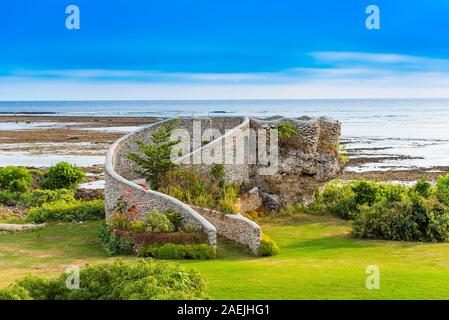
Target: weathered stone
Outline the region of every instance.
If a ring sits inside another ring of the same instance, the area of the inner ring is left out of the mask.
[[[265,192],[260,192],[262,200],[262,205],[263,203],[264,207],[270,211],[275,212],[279,211],[281,208],[281,204],[280,197],[277,195],[273,194],[269,194]]]
[[[16,232],[27,231],[41,228],[47,225],[44,223],[42,224],[0,224],[0,232]]]
[[[262,201],[261,196],[260,196],[258,187],[254,187],[247,193],[241,196],[239,200],[239,208],[238,212],[240,213],[244,213],[251,210],[256,210],[262,206]]]

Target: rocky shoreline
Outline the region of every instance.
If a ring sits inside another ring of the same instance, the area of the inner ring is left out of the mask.
[[[43,115],[0,115],[0,155],[14,152],[44,156],[48,154],[80,156],[104,156],[110,144],[123,135],[136,127],[159,121],[161,117],[71,116]],[[433,182],[440,174],[449,173],[449,167],[436,166],[429,168],[413,168],[406,170],[393,167],[380,171],[376,170],[360,172],[348,172],[344,170],[339,177],[344,180],[365,179],[381,181],[415,181],[424,176]],[[411,159],[411,157],[398,155],[378,156],[367,156],[366,153],[372,151],[379,151],[379,147],[363,148],[363,154],[358,155],[353,153],[361,152],[360,148],[349,151],[350,158],[345,167],[358,167],[365,164],[378,163],[385,161]],[[104,179],[104,167],[102,163],[86,166],[85,170],[88,174],[85,182],[92,182]],[[3,124],[21,124],[31,127],[24,129],[4,129]],[[120,127],[124,128],[123,132],[119,131]],[[109,132],[108,129],[115,128]]]

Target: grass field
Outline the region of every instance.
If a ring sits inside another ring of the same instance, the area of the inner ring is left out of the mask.
[[[208,261],[181,261],[175,262],[200,271],[208,280],[208,292],[211,297],[217,299],[449,299],[449,243],[442,244],[356,240],[349,237],[349,222],[329,217],[301,215],[260,221],[264,231],[277,242],[281,250],[279,256],[263,258],[253,257],[246,251],[228,242],[220,240],[217,259]],[[104,255],[96,238],[99,223],[87,223],[85,224],[59,224],[51,225],[41,231],[0,235],[0,288],[5,286],[28,273],[50,276],[63,272],[68,265],[82,265],[86,263],[114,260]],[[368,290],[365,286],[365,270],[368,265],[377,265],[380,269],[380,290]],[[126,260],[137,259],[126,256]]]

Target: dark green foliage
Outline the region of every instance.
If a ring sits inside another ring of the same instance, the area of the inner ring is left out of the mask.
[[[104,222],[100,227],[99,238],[102,242],[102,248],[109,256],[124,255],[129,255],[133,254],[134,250],[134,242],[131,238],[127,237],[118,237],[114,232],[110,232],[108,225]]]
[[[353,236],[360,238],[417,241],[426,241],[441,242],[449,240],[449,175],[438,178],[436,189],[425,180],[420,180],[415,186],[408,188],[404,186],[364,181],[345,183],[334,182],[326,186],[322,191],[317,193],[315,202],[305,210],[331,214],[346,219],[353,219]]]
[[[24,167],[19,167],[9,166],[4,168],[0,168],[0,190],[14,192],[25,192],[29,191],[33,184],[33,177],[29,171]]]
[[[224,181],[225,177],[224,165],[222,164],[213,164],[211,170],[211,174],[215,182],[219,184],[221,186],[224,184],[225,180]]]
[[[66,162],[60,162],[54,166],[50,167],[48,171],[44,176],[40,183],[41,188],[46,189],[52,190],[61,189],[76,189],[81,181],[82,182],[85,176],[84,172],[76,166]]]
[[[432,185],[424,178],[419,179],[417,182],[411,189],[411,190],[416,192],[420,195],[426,198],[427,198],[431,195],[432,191]]]
[[[84,202],[80,201],[66,202],[62,201],[45,204],[40,207],[34,208],[30,210],[26,219],[29,222],[40,223],[50,221],[76,222],[90,220],[100,220],[105,218],[104,200],[95,200],[93,201],[88,201]]]
[[[440,200],[448,205],[449,205],[449,173],[448,175],[442,176],[438,178],[437,183],[437,188],[436,192],[438,197]]]
[[[355,195],[354,200],[357,205],[366,204],[370,205],[375,202],[381,190],[380,186],[377,184],[362,180],[361,181],[355,182],[350,186]]]
[[[151,184],[152,188],[156,189],[159,187],[160,181],[164,173],[177,167],[177,165],[171,161],[171,151],[172,147],[179,143],[179,140],[175,141],[169,141],[173,130],[179,125],[179,120],[172,120],[154,132],[152,136],[152,140],[151,144],[147,144],[141,141],[136,142],[139,147],[140,154],[129,152],[126,156],[140,167],[138,173],[144,176]]]
[[[207,244],[189,244],[185,245],[179,244],[169,244],[171,243],[160,246],[153,246],[155,245],[143,246],[139,251],[139,256],[146,257],[153,257],[159,259],[214,259],[216,254],[215,249],[211,246]]]
[[[279,249],[277,245],[268,235],[264,234],[262,234],[262,236],[258,250],[257,254],[260,256],[273,256],[278,254],[279,253]]]
[[[118,261],[109,264],[107,263],[88,265],[80,271],[80,288],[73,290],[67,289],[66,280],[69,274],[61,274],[58,278],[49,280],[34,276],[29,276],[4,289],[0,290],[0,298],[15,300],[27,299],[44,300],[178,300],[207,298],[205,291],[205,282],[202,276],[193,270],[186,270],[180,267],[165,263],[146,260],[140,260],[133,263]]]
[[[329,214],[344,219],[350,219],[357,210],[357,204],[355,198],[355,193],[350,184],[347,184],[336,182],[328,184],[322,191],[316,191],[316,201],[310,206],[310,210],[316,212],[323,214]]]

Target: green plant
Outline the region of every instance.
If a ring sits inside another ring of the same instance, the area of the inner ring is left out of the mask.
[[[225,175],[224,166],[223,164],[213,164],[211,168],[211,174],[214,180],[221,186],[224,184]]]
[[[185,217],[181,215],[178,211],[168,210],[166,210],[162,212],[165,216],[166,215],[170,222],[173,226],[174,231],[177,231],[181,229],[184,221]]]
[[[340,145],[338,142],[334,147],[334,151],[338,159],[341,166],[342,166],[346,165],[349,160],[349,158],[344,154],[342,153],[346,151],[346,145]]]
[[[129,223],[129,230],[133,232],[139,233],[142,232],[146,232],[146,227],[147,227],[144,221],[137,220]]]
[[[441,176],[437,179],[436,188],[436,192],[439,199],[447,205],[449,205],[449,174],[446,175],[442,176]]]
[[[170,139],[172,132],[179,124],[179,120],[172,120],[161,127],[154,132],[151,138],[151,144],[147,144],[142,141],[135,141],[139,148],[140,154],[131,152],[127,152],[127,157],[132,161],[137,164],[140,168],[136,171],[147,178],[153,188],[158,189],[163,175],[167,172],[176,168],[178,166],[171,161],[171,151],[172,147],[179,143],[179,140],[174,141],[170,141]]]
[[[127,263],[120,261],[112,263],[107,263],[88,265],[80,271],[80,288],[76,290],[71,290],[66,287],[67,274],[65,273],[54,279],[47,280],[34,276],[29,276],[4,289],[0,290],[0,297],[7,299],[63,300],[173,300],[198,299],[207,298],[205,291],[205,282],[202,276],[195,271],[164,263],[147,260],[140,260],[133,263]]]
[[[225,213],[231,214],[235,214],[236,212],[236,203],[238,199],[238,188],[233,185],[225,185],[224,187],[223,185],[221,197],[218,202],[218,209]]]
[[[279,252],[279,248],[276,244],[268,235],[264,234],[262,234],[261,240],[258,249],[257,254],[260,256],[273,256],[278,254]]]
[[[131,255],[134,251],[134,241],[129,237],[119,237],[112,231],[111,233],[110,227],[104,222],[100,227],[99,238],[102,242],[102,248],[109,256],[122,255]]]
[[[288,140],[298,135],[299,133],[299,129],[291,122],[282,122],[277,125],[278,135],[280,140]]]
[[[57,201],[62,201],[69,202],[74,200],[74,191],[65,189],[53,190],[41,190],[37,189],[26,193],[19,192],[5,191],[0,191],[0,203],[10,206],[21,205],[28,207],[42,206],[42,204]]]
[[[31,300],[31,297],[29,293],[26,289],[19,285],[15,284],[13,284],[6,288],[2,289],[0,289],[0,301],[5,300]]]
[[[58,189],[76,189],[81,181],[82,182],[85,176],[84,172],[76,166],[66,162],[61,162],[49,168],[48,172],[46,173],[40,183],[41,188],[53,190]]]
[[[215,253],[215,249],[211,246],[207,244],[190,244],[188,245],[174,244],[169,243],[161,246],[148,245],[150,246],[143,246],[139,251],[139,256],[148,257],[152,257],[160,259],[214,259],[216,254]]]
[[[29,191],[34,181],[32,176],[28,170],[24,167],[9,166],[4,168],[0,168],[0,190],[15,192],[25,192]]]
[[[428,181],[426,178],[422,178],[417,181],[417,182],[411,189],[411,191],[417,192],[420,195],[426,198],[427,198],[431,195],[432,191],[432,186]]]
[[[130,228],[130,221],[127,215],[122,213],[115,213],[115,214],[110,217],[109,216],[108,223],[110,230],[129,230]]]
[[[146,229],[147,232],[170,232],[174,231],[174,227],[167,216],[156,209],[152,211],[152,212],[145,215]]]
[[[104,204],[104,200],[96,200],[92,201],[85,201],[87,202],[80,201],[66,202],[62,201],[45,204],[40,207],[35,208],[31,208],[26,218],[28,222],[40,223],[48,221],[59,221],[70,222],[75,221],[98,220],[104,219],[105,215]]]

